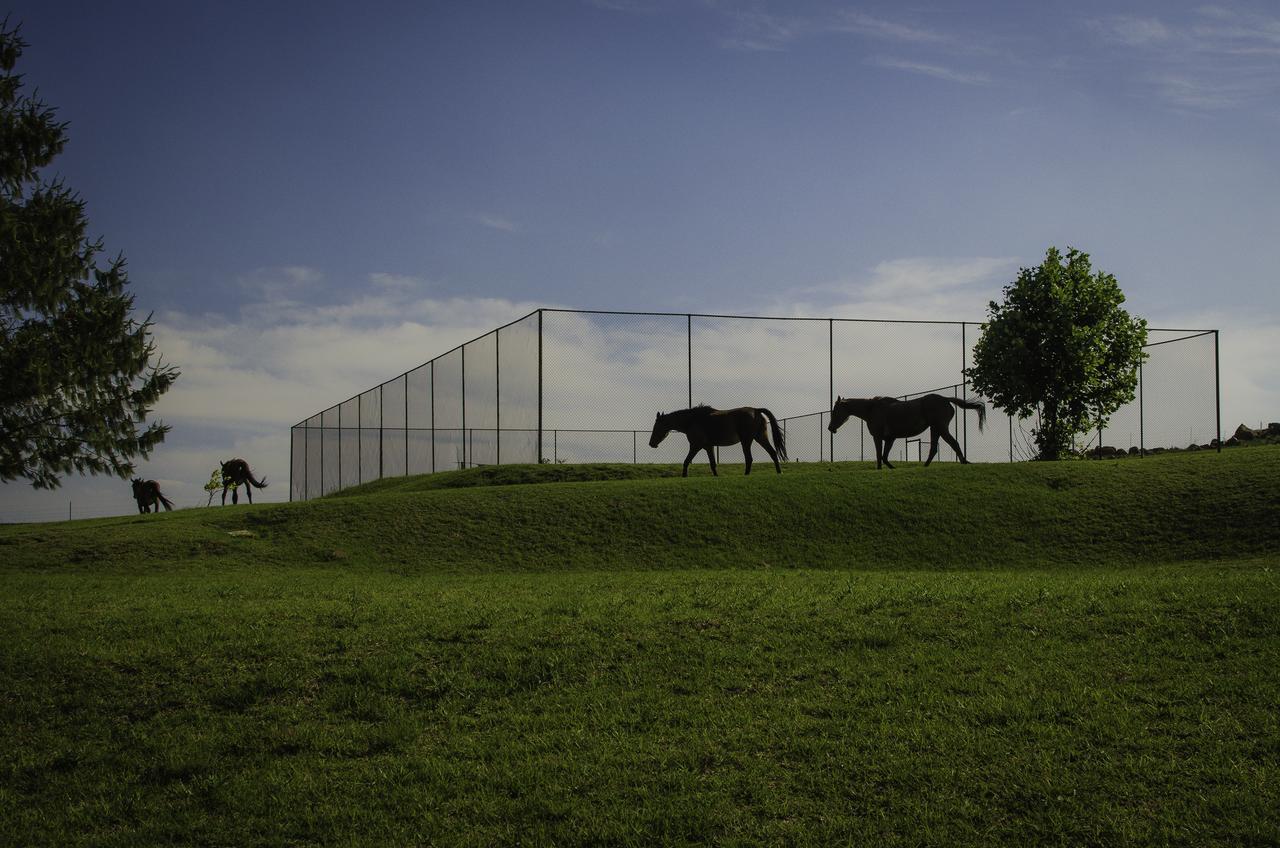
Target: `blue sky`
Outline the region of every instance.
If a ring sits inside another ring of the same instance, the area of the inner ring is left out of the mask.
[[[54,169],[87,200],[92,231],[128,259],[139,313],[155,312],[160,350],[185,373],[159,410],[176,431],[143,470],[194,503],[215,459],[242,453],[281,482],[262,494],[286,498],[288,425],[540,305],[584,308],[982,320],[988,300],[1051,244],[1078,246],[1121,282],[1131,310],[1155,325],[1222,329],[1223,429],[1280,418],[1280,382],[1275,373],[1280,297],[1270,254],[1280,223],[1280,9],[1271,3],[910,3],[587,0],[540,2],[97,4],[21,0],[8,7],[30,45],[18,68],[69,125],[70,143]],[[128,512],[127,485],[97,477],[45,495],[14,484],[0,488],[0,521],[55,516],[78,498],[89,512]]]

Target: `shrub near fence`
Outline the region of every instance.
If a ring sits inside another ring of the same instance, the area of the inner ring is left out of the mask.
[[[855,418],[833,436],[825,428],[836,395],[916,397],[929,392],[974,398],[962,376],[982,327],[974,322],[758,317],[696,314],[600,312],[540,309],[300,422],[291,429],[291,500],[305,500],[376,479],[485,465],[546,462],[681,462],[688,448],[680,438],[669,438],[656,451],[647,447],[654,414],[704,403],[720,408],[747,405],[770,408],[784,426],[791,459],[804,462],[872,460],[871,441]],[[1140,450],[1220,441],[1217,330],[1151,330],[1136,400],[1116,413],[1103,431],[1083,441],[1082,450],[1101,443]],[[1012,461],[1031,458],[1030,421],[993,414],[981,433],[972,414],[958,414],[952,425],[969,460]],[[894,455],[909,460],[926,456],[928,448],[915,438],[895,444]],[[742,462],[741,449],[721,448],[722,462]],[[942,444],[938,460],[955,461],[954,453]]]

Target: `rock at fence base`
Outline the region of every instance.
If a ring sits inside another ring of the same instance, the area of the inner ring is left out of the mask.
[[[1257,433],[1252,429],[1241,423],[1238,427],[1234,435],[1239,441],[1251,441],[1256,437]]]
[[[1187,448],[1188,451],[1197,451],[1201,449],[1199,445],[1192,443]]]
[[[1128,450],[1128,456],[1134,456],[1139,455],[1141,451],[1137,446],[1131,446]]]
[[[1268,424],[1267,430],[1267,434],[1271,436],[1280,436],[1280,422],[1273,422]]]
[[[1234,447],[1240,445],[1240,440],[1236,437],[1232,435],[1224,444],[1228,447]]]

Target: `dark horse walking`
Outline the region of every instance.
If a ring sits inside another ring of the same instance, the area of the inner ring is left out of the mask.
[[[650,441],[650,448],[657,448],[670,431],[675,430],[684,433],[689,440],[690,450],[684,462],[682,476],[687,476],[690,462],[699,451],[706,450],[713,475],[718,475],[713,447],[741,444],[745,462],[745,473],[749,475],[752,465],[751,444],[753,440],[759,443],[773,460],[777,473],[781,473],[779,458],[787,460],[784,438],[774,415],[769,410],[750,407],[720,410],[704,405],[700,405],[690,409],[657,414]],[[771,427],[776,449],[769,443],[767,423]]]
[[[233,504],[238,504],[238,485],[246,484],[246,493],[249,499],[249,503],[252,504],[251,486],[262,489],[268,485],[265,478],[261,481],[256,480],[253,476],[249,466],[245,460],[237,458],[226,462],[220,463],[221,467],[223,488],[222,495],[222,502],[224,506],[228,487],[232,489]]]
[[[883,464],[890,468],[889,453],[896,438],[914,436],[929,428],[931,436],[931,444],[926,467],[937,455],[939,438],[943,439],[956,453],[961,463],[968,463],[959,444],[949,431],[955,407],[977,410],[979,430],[985,425],[986,407],[981,402],[964,400],[936,394],[929,394],[907,401],[886,397],[837,399],[832,409],[829,430],[833,434],[852,414],[864,420],[875,444],[877,469]]]
[[[131,480],[133,495],[138,505],[139,513],[150,513],[154,506],[154,511],[158,513],[162,503],[166,511],[171,511],[174,504],[162,494],[157,482],[153,480],[144,481],[138,477]]]

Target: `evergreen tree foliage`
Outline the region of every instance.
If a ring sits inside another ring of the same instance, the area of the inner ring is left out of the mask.
[[[65,147],[67,124],[58,122],[53,109],[22,92],[22,76],[13,72],[26,44],[5,19],[0,25],[0,481],[29,480],[35,488],[57,488],[62,476],[73,471],[130,477],[135,456],[147,457],[170,428],[160,423],[144,424],[152,407],[178,376],[178,370],[162,364],[150,337],[151,317],[139,322],[132,317],[133,296],[127,293],[126,263],[122,256],[98,267],[103,242],[88,239],[84,202],[58,179],[45,181],[40,174]]]
[[[1004,303],[990,302],[988,320],[973,352],[974,365],[965,372],[975,389],[1008,412],[1022,418],[1039,415],[1033,434],[1039,459],[1055,460],[1069,452],[1074,436],[1100,428],[1118,408],[1134,399],[1147,333],[1145,320],[1131,317],[1122,307],[1125,299],[1113,275],[1092,271],[1089,255],[1070,247],[1065,256],[1051,246],[1041,266],[1021,269],[1016,281],[1004,288]]]

